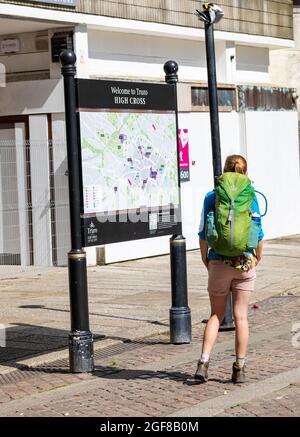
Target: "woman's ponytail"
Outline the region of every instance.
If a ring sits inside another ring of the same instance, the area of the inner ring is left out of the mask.
[[[239,155],[231,155],[227,157],[224,168],[224,172],[233,172],[237,173],[246,174],[247,172],[247,162],[243,156]]]

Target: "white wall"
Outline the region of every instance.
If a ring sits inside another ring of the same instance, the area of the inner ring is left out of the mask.
[[[58,266],[67,265],[67,254],[70,250],[71,246],[70,231],[69,197],[67,169],[68,171],[67,155],[66,140],[65,117],[64,113],[60,114],[53,114],[52,119],[53,156],[54,188],[55,190],[55,208],[56,230],[56,239],[57,261]]]
[[[64,99],[63,80],[46,80],[30,81],[14,83],[10,83],[4,88],[0,88],[0,99],[1,103],[0,108],[0,116],[26,114],[59,113],[64,112]]]
[[[189,130],[190,150],[190,161],[191,169],[190,174],[191,178],[190,182],[181,183],[182,201],[183,227],[184,235],[187,239],[187,246],[191,249],[198,246],[198,230],[203,200],[206,193],[213,189],[214,183],[213,179],[212,158],[210,123],[209,113],[187,113],[180,115],[179,122],[180,128]],[[240,153],[239,135],[238,114],[234,113],[220,113],[220,131],[222,140],[221,147],[223,164],[227,155],[235,153]]]
[[[254,183],[256,189],[263,192],[267,196],[269,203],[269,212],[263,220],[263,225],[266,239],[300,233],[300,200],[299,149],[298,143],[297,112],[282,112],[247,112],[245,116],[246,120],[247,142],[247,155],[249,166],[249,174]]]
[[[243,113],[220,113],[222,165],[229,154],[243,154],[248,160],[250,178],[254,181],[254,185],[257,190],[263,192],[268,198],[269,208],[268,215],[262,220],[266,239],[300,233],[300,202],[297,201],[300,195],[299,150],[297,115],[295,111],[254,112]],[[184,230],[184,234],[187,238],[189,248],[194,247],[197,242],[195,231],[199,223],[199,213],[205,193],[211,189],[213,185],[211,144],[209,122],[209,113],[180,114],[180,127],[190,129],[190,161],[195,161],[195,165],[191,167],[191,182],[182,183],[182,198]],[[266,202],[258,195],[259,202],[263,211]]]
[[[84,78],[89,78],[89,62],[88,58],[89,54],[89,40],[88,36],[87,27],[83,25],[79,25],[81,26],[76,26],[74,36],[74,50],[77,56],[77,77]]]
[[[49,167],[48,134],[48,124],[47,115],[34,115],[29,117],[30,144],[31,172],[32,216],[34,259],[34,264],[40,266],[48,266],[52,264],[52,255],[50,205],[50,190]]]
[[[26,73],[40,71],[44,71],[49,69],[48,52],[42,52],[40,53],[32,53],[16,55],[5,55],[7,56],[2,55],[0,58],[0,62],[4,64],[6,68],[6,74],[19,73]]]
[[[186,237],[188,249],[193,249],[198,247],[198,230],[203,200],[206,193],[213,189],[213,182],[212,159],[210,129],[209,113],[181,113],[179,119],[179,128],[185,128],[189,129],[190,162],[191,180],[182,184],[181,192],[182,196],[182,205],[183,235]],[[127,243],[118,243],[111,245],[106,245],[106,262],[115,262],[121,260],[128,259],[129,255],[133,258],[151,256],[169,252],[169,237],[164,237],[147,240],[143,240]],[[239,134],[239,121],[238,114],[234,113],[220,113],[220,125],[222,140],[222,153],[223,161],[228,154],[235,153],[240,153]]]
[[[236,74],[237,82],[240,83],[257,83],[255,84],[264,83],[270,83],[269,66],[269,48],[264,48],[245,46],[236,46],[236,66],[237,70]]]
[[[298,148],[297,112],[255,112],[244,113],[220,113],[220,120],[222,159],[222,165],[229,154],[242,154],[248,159],[249,167],[249,176],[254,181],[256,189],[263,192],[267,196],[269,203],[269,212],[262,222],[266,239],[300,233],[300,204],[297,200],[300,194],[299,153]],[[198,248],[198,230],[202,205],[205,194],[213,188],[212,158],[209,113],[181,113],[179,119],[179,127],[189,129],[190,149],[191,181],[181,184],[182,199],[183,233],[187,240],[187,249]],[[106,246],[106,262],[114,262],[131,258],[151,256],[164,253],[168,253],[169,247],[168,237],[124,243],[118,243]],[[264,204],[259,195],[258,198],[263,211]]]
[[[4,129],[0,129],[0,254],[20,255],[20,233],[18,207],[19,207],[18,196],[17,161],[16,160],[15,131],[14,128],[9,127]]]
[[[26,131],[24,123],[16,123],[15,126],[16,157],[17,169],[18,199],[19,216],[20,230],[20,243],[21,265],[26,266],[30,264],[30,256],[29,225],[28,209],[27,211],[28,206],[27,189],[26,160],[26,151],[24,146],[26,137]]]
[[[46,44],[42,51],[36,48],[36,38],[45,37],[47,41],[47,31],[40,33],[25,33],[7,36],[0,36],[0,41],[7,39],[18,39],[20,42],[20,47],[19,52],[15,53],[6,54],[0,51],[0,62],[4,64],[6,68],[6,72],[9,73],[33,72],[49,70],[49,48]]]
[[[207,80],[205,45],[203,41],[194,41],[160,37],[104,31],[89,30],[88,36],[89,56],[89,73],[91,77],[122,77],[154,79],[163,79],[164,75],[163,66],[166,61],[172,59],[177,61],[180,66],[180,76],[181,80]],[[216,46],[217,70],[219,81],[226,81],[226,64],[224,56],[225,41],[217,41]],[[83,38],[78,37],[78,41]]]
[[[87,76],[87,69],[90,77],[134,78],[161,79],[164,75],[162,67],[165,62],[170,59],[176,60],[180,67],[180,80],[185,81],[207,81],[205,42],[198,39],[193,40],[156,36],[142,35],[126,33],[94,30],[88,29],[88,69],[86,68],[84,50],[86,43],[81,27],[77,27],[78,36],[79,58],[84,60],[80,68],[83,77]],[[265,47],[238,45],[231,41],[221,41],[216,39],[215,46],[218,81],[224,83],[270,83],[269,64],[269,49]]]

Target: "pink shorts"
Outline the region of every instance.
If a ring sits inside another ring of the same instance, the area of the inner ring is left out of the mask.
[[[247,272],[239,270],[233,267],[226,265],[223,261],[219,260],[210,260],[208,266],[208,270],[209,274],[208,281],[208,291],[210,295],[217,296],[221,296],[228,295],[230,291],[243,291],[250,292],[254,291],[254,288],[256,276],[256,272],[255,267],[251,269]]]

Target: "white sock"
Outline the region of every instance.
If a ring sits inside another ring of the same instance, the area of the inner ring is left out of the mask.
[[[239,368],[243,368],[245,364],[245,357],[236,357],[236,364]]]
[[[209,361],[210,355],[209,353],[202,353],[201,358],[201,362],[205,363]]]

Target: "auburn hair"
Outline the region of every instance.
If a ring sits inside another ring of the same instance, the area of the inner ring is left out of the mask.
[[[244,174],[248,173],[247,172],[247,162],[245,158],[243,156],[239,155],[229,155],[225,161],[224,172],[234,172]]]

